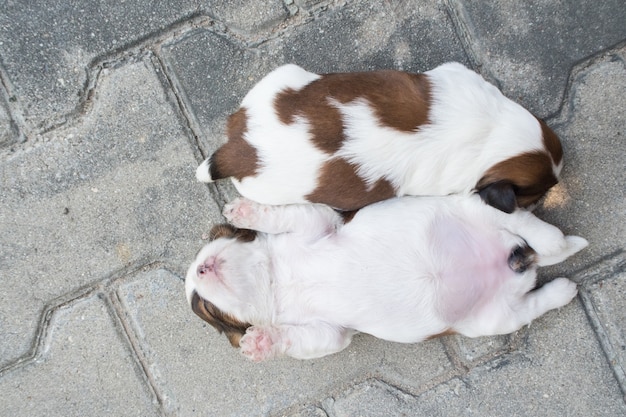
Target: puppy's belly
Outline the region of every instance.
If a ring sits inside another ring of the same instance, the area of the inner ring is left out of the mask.
[[[447,323],[451,325],[469,315],[480,308],[495,296],[499,289],[507,279],[515,279],[515,274],[508,266],[508,258],[511,248],[506,247],[496,231],[490,231],[486,224],[484,229],[479,226],[464,224],[455,219],[443,218],[437,220],[432,226],[432,255],[437,261],[439,269],[433,272],[438,289],[436,309],[441,318]]]
[[[343,264],[334,275],[335,282],[329,281],[324,302],[330,318],[339,318],[342,324],[387,340],[412,343],[444,331],[479,310],[498,294],[505,280],[518,278],[508,267],[507,261],[510,250],[501,238],[500,233],[488,224],[473,223],[466,219],[460,220],[449,212],[441,214],[435,211],[408,210],[401,213],[388,212],[384,218],[377,215],[369,234],[377,237],[366,245],[342,242],[344,246],[359,247],[359,252],[343,253],[339,246],[335,253],[342,253]],[[397,221],[404,215],[414,220]]]

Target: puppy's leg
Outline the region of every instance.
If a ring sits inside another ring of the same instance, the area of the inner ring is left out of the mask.
[[[325,323],[316,323],[315,325],[311,324],[299,326],[288,325],[263,327],[259,326],[250,327],[240,341],[241,352],[250,359],[256,362],[262,361],[283,354],[299,359],[309,359],[316,358],[341,351],[351,343],[353,331],[335,327]]]
[[[586,247],[588,243],[584,238],[575,236],[566,236],[556,227],[541,220],[529,211],[519,209],[509,215],[496,210],[490,211],[502,226],[508,231],[523,238],[526,242],[537,254],[537,266],[543,266],[552,265],[563,261],[570,256]]]
[[[577,293],[577,288],[575,283],[566,278],[557,278],[538,289],[529,292],[514,300],[498,297],[492,300],[492,304],[483,309],[477,315],[455,327],[453,329],[464,335],[471,337],[486,336],[511,333],[530,323],[550,310],[562,307],[570,302]]]
[[[246,228],[272,234],[285,233],[296,233],[312,237],[317,237],[334,232],[338,225],[342,224],[342,219],[340,215],[328,206],[317,204],[300,204],[273,206],[260,204],[244,198],[238,198],[224,207],[223,214],[231,224],[239,228]]]

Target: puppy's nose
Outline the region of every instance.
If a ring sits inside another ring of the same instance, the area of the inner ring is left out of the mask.
[[[204,276],[209,273],[216,272],[216,259],[213,257],[211,257],[197,267],[197,275],[200,277]]]
[[[213,266],[214,265],[205,263],[198,266],[197,270],[197,274],[198,276],[202,276],[208,273],[213,271]]]

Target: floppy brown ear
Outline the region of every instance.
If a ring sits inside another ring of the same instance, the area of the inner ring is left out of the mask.
[[[483,201],[487,204],[507,213],[511,213],[516,209],[517,205],[516,192],[515,194],[514,185],[508,181],[499,181],[488,185],[479,190],[478,193]]]
[[[236,331],[226,331],[225,334],[229,341],[232,346],[236,348],[240,347],[240,341],[244,334],[245,334],[245,330],[244,332]]]
[[[208,238],[212,241],[219,238],[235,238],[243,242],[249,242],[254,240],[257,236],[257,232],[253,230],[247,229],[239,229],[229,224],[219,224],[214,226],[211,230]]]
[[[239,347],[239,342],[241,338],[245,333],[250,324],[238,320],[230,315],[223,312],[210,302],[200,297],[196,291],[194,291],[191,300],[191,307],[195,314],[216,329],[220,333],[224,333],[233,347]]]

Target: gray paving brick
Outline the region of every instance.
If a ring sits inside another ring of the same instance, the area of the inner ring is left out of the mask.
[[[558,111],[564,94],[569,73],[573,65],[588,56],[616,44],[626,38],[626,11],[621,0],[605,0],[601,2],[591,2],[584,0],[543,0],[531,2],[487,2],[479,0],[450,1],[462,6],[469,21],[465,24],[470,28],[471,47],[485,68],[501,81],[503,90],[510,97],[517,100],[538,114],[545,117]]]
[[[448,338],[449,343],[452,343],[459,357],[465,364],[469,366],[492,356],[502,353],[510,347],[511,336],[506,335],[500,336],[484,337],[474,338],[470,338],[462,336],[452,336]]]
[[[430,69],[443,62],[452,61],[468,62],[452,23],[440,1],[420,1],[412,0],[401,2],[378,2],[360,1],[346,2],[345,6],[329,10],[316,19],[287,33],[268,46],[280,63],[294,62],[314,72],[329,72],[367,70],[390,68],[416,72]]]
[[[569,107],[565,110],[562,118],[554,122],[563,141],[565,162],[561,183],[550,192],[544,204],[544,210],[537,211],[540,216],[571,234],[578,234],[588,239],[590,246],[563,264],[549,270],[564,273],[578,269],[596,259],[600,259],[626,246],[626,171],[624,167],[626,120],[626,67],[624,59],[626,50],[603,59],[579,74],[573,82]]]
[[[212,151],[226,139],[221,138],[225,131],[226,117],[236,109],[248,90],[275,66],[268,63],[267,54],[249,50],[209,30],[199,30],[191,35],[180,40],[176,40],[163,48],[163,54],[180,85],[181,93],[191,105],[191,109],[198,121],[203,132],[202,140],[206,147]]]
[[[626,395],[626,313],[626,272],[622,272],[614,276],[591,284],[588,289],[592,304],[588,310],[594,317],[596,326],[600,327],[599,332],[606,354],[625,395]]]
[[[0,95],[0,147],[8,145],[16,140],[16,132],[7,108],[2,97]]]
[[[208,15],[218,18],[240,30],[252,31],[279,21],[288,14],[279,0],[268,3],[260,0],[223,0],[162,2],[132,1],[110,3],[91,0],[78,0],[69,5],[64,1],[55,0],[46,2],[4,2],[0,16],[0,54],[26,119],[33,128],[45,128],[63,122],[68,114],[74,112],[88,82],[87,69],[97,57],[131,46],[187,17],[194,15]]]
[[[220,211],[210,198],[207,189],[195,182],[194,171],[197,163],[175,113],[168,102],[155,73],[148,63],[141,62],[121,68],[102,76],[92,112],[82,120],[82,124],[44,136],[38,144],[6,155],[0,162],[0,245],[0,274],[2,281],[0,304],[0,366],[25,354],[30,348],[42,309],[58,297],[111,276],[114,272],[146,262],[163,261],[182,271],[201,243],[201,238]],[[14,300],[33,300],[27,303]]]
[[[156,376],[158,386],[163,393],[166,408],[182,416],[192,415],[249,416],[263,415],[289,407],[298,402],[315,400],[316,396],[323,398],[324,394],[342,387],[364,374],[378,374],[395,383],[418,386],[452,368],[439,341],[432,341],[415,345],[393,344],[362,335],[356,337],[351,346],[341,353],[316,360],[304,361],[282,358],[258,364],[248,361],[229,345],[226,339],[192,313],[185,300],[182,281],[167,271],[158,270],[141,274],[134,280],[121,286],[119,290],[120,297],[139,336],[149,362],[148,367]],[[177,349],[171,349],[174,340]]]
[[[327,403],[332,406],[332,416],[377,415],[479,416],[519,416],[540,415],[544,416],[587,415],[590,409],[594,415],[624,415],[626,407],[617,383],[606,366],[606,359],[587,321],[581,305],[577,300],[560,310],[551,312],[530,326],[525,346],[519,351],[503,356],[469,371],[467,375],[454,378],[414,398],[378,382],[364,384]]]
[[[158,407],[155,396],[150,390],[124,338],[119,333],[105,303],[96,296],[73,303],[55,312],[52,318],[45,352],[34,362],[9,372],[0,379],[0,391],[2,395],[2,416],[46,415],[51,417],[108,416],[116,415],[133,416],[158,415]]]
[[[331,410],[330,413],[333,417],[348,417],[357,416],[380,417],[420,415],[417,414],[420,410],[415,398],[383,382],[376,380],[369,380],[350,389],[350,391],[334,399],[325,400],[325,406]]]

